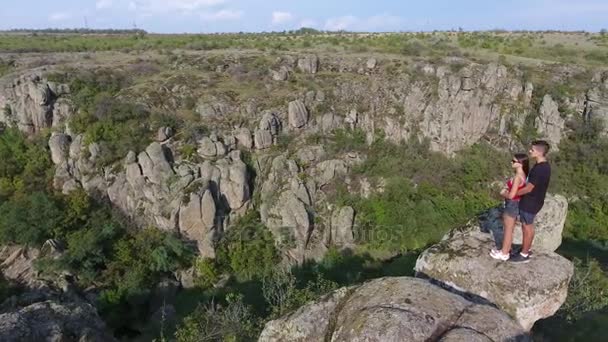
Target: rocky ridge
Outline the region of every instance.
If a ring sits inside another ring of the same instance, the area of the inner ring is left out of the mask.
[[[314,340],[347,341],[524,341],[531,340],[527,333],[536,321],[553,315],[565,300],[573,269],[572,263],[551,251],[538,248],[529,264],[515,264],[497,261],[489,257],[489,249],[502,242],[499,234],[483,231],[481,227],[497,227],[484,224],[488,214],[482,216],[482,223],[472,222],[447,234],[441,242],[422,253],[416,263],[417,279],[404,277],[375,279],[362,285],[340,289],[285,316],[266,324],[259,341],[307,341]],[[562,197],[550,195],[539,219],[539,227],[556,226],[552,233],[561,234],[567,205]],[[556,240],[541,234],[535,248],[549,245]]]

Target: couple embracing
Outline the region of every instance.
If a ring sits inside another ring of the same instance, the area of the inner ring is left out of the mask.
[[[531,256],[531,247],[534,237],[534,219],[543,206],[551,174],[551,168],[546,157],[551,146],[545,141],[539,140],[533,142],[527,154],[515,154],[511,162],[515,175],[507,181],[506,188],[501,191],[501,196],[505,198],[503,218],[504,235],[502,249],[491,249],[490,256],[495,259],[520,263],[528,262]],[[518,217],[522,224],[523,240],[521,250],[517,251],[511,251],[514,228]],[[534,167],[529,170],[529,158],[535,161]]]

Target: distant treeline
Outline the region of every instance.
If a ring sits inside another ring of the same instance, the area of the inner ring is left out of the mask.
[[[77,28],[68,29],[50,28],[45,29],[15,29],[0,31],[0,33],[26,33],[53,34],[118,34],[146,34],[146,31],[141,29],[99,29]]]

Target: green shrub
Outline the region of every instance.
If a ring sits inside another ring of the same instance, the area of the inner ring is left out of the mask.
[[[263,277],[268,274],[275,268],[279,261],[279,257],[277,249],[275,248],[273,236],[268,230],[260,221],[259,215],[256,211],[251,211],[241,218],[228,230],[227,230],[219,243],[218,250],[218,259],[223,266],[233,272],[239,279],[246,280]]]
[[[258,337],[259,331],[259,325],[250,308],[244,304],[242,296],[235,294],[230,294],[226,296],[226,303],[223,305],[213,302],[198,307],[195,312],[185,318],[182,324],[176,332],[175,335],[177,341],[182,342],[217,341],[245,342],[254,340]]]
[[[219,279],[220,275],[218,267],[215,261],[216,260],[203,258],[198,258],[194,264],[196,277],[195,282],[196,285],[204,289],[212,287]]]

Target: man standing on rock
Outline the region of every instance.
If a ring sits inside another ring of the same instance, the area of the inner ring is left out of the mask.
[[[546,157],[551,146],[545,140],[538,140],[533,142],[529,151],[529,156],[536,162],[529,174],[526,186],[518,191],[516,196],[522,196],[519,205],[519,209],[520,219],[522,224],[523,236],[522,248],[520,252],[508,259],[513,262],[524,263],[529,261],[530,255],[530,251],[534,237],[534,218],[541,209],[543,207],[551,175],[551,167]]]

